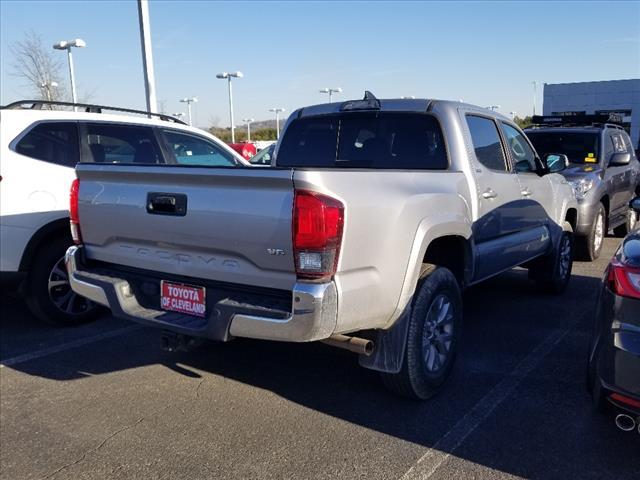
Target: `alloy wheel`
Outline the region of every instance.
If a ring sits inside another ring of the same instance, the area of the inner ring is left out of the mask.
[[[81,315],[95,308],[95,304],[89,300],[77,294],[71,289],[65,263],[63,256],[54,266],[49,275],[48,284],[48,291],[49,297],[56,308],[67,315]]]
[[[571,259],[572,255],[571,250],[571,240],[569,236],[565,234],[562,239],[560,247],[559,270],[560,278],[565,279],[569,272],[571,265]]]
[[[454,314],[452,302],[446,295],[441,293],[434,299],[429,309],[425,320],[422,338],[422,344],[423,362],[426,370],[432,373],[436,373],[445,366],[451,351],[453,337],[454,323]]]
[[[596,219],[594,239],[593,242],[594,251],[597,252],[599,251],[602,245],[604,236],[604,221],[603,217],[600,213]]]

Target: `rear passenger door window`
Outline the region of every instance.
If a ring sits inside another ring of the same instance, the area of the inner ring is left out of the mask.
[[[472,115],[467,115],[467,122],[471,136],[474,150],[477,160],[483,165],[491,170],[504,172],[509,170],[497,127],[493,120],[488,118]]]
[[[87,123],[85,132],[89,158],[83,161],[99,163],[148,164],[164,163],[161,152],[151,127],[133,125],[102,123]]]
[[[18,141],[15,147],[15,151],[20,154],[28,157],[47,162],[68,167],[74,167],[79,160],[79,144],[77,126],[76,122],[44,122],[36,125]]]
[[[225,151],[213,142],[198,136],[167,129],[163,131],[165,140],[169,150],[173,153],[176,163],[180,165],[223,166],[236,166],[239,164],[230,153]]]

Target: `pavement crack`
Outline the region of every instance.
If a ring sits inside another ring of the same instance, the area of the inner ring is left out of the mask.
[[[144,421],[145,417],[141,417],[135,422],[131,424],[125,426],[119,429],[112,433],[102,440],[98,446],[88,450],[79,458],[60,467],[54,471],[42,477],[42,480],[45,480],[53,477],[59,473],[84,461],[90,453],[94,453],[101,449],[107,442],[123,432],[135,427]]]

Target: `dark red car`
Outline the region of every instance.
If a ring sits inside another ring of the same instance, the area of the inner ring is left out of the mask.
[[[230,143],[228,144],[232,149],[238,153],[247,160],[250,160],[257,152],[255,145],[253,143],[243,142],[238,143]]]

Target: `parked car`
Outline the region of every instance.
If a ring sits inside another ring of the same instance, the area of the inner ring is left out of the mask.
[[[588,363],[588,384],[596,407],[601,410],[610,405],[616,412],[615,422],[619,429],[628,431],[637,430],[640,434],[640,228],[627,235],[608,266],[601,285],[596,311],[596,319],[591,340]],[[631,201],[631,207],[640,214],[640,196]]]
[[[0,273],[3,283],[17,285],[24,292],[28,306],[37,317],[46,322],[64,325],[73,325],[92,319],[96,312],[96,305],[71,291],[64,265],[64,253],[73,242],[69,230],[69,186],[75,178],[74,168],[79,159],[102,164],[143,163],[173,163],[221,165],[245,164],[237,155],[212,136],[172,118],[158,115],[155,120],[133,115],[137,111],[92,105],[80,105],[82,112],[45,109],[51,102],[20,101],[0,109]],[[99,113],[107,109],[124,111],[129,116]],[[55,106],[62,108],[72,105],[59,102]]]
[[[525,132],[539,153],[543,155],[552,152],[567,154],[570,165],[562,173],[574,189],[578,202],[578,219],[575,233],[582,256],[591,261],[599,257],[603,244],[603,240],[609,229],[613,229],[616,235],[623,236],[633,229],[638,220],[638,214],[628,207],[630,199],[640,192],[640,164],[637,159],[627,132],[617,124],[607,123],[609,117],[604,115],[585,115],[581,116],[539,116],[533,117],[534,126],[527,128]]]
[[[275,150],[276,144],[274,143],[266,148],[260,151],[254,156],[249,160],[251,164],[256,165],[270,166]]]
[[[229,147],[233,149],[237,153],[242,156],[246,161],[250,160],[254,156],[255,156],[257,152],[256,147],[253,143],[247,142],[242,142],[238,143],[228,143]]]
[[[222,341],[238,337],[294,342],[324,341],[360,353],[360,365],[382,372],[385,385],[403,395],[424,400],[437,392],[450,373],[459,344],[462,325],[462,289],[516,266],[525,265],[531,277],[547,292],[563,293],[570,279],[572,264],[572,232],[578,208],[573,192],[560,175],[549,172],[549,162],[562,170],[565,158],[555,155],[540,159],[522,131],[509,119],[485,109],[457,102],[433,100],[378,100],[367,91],[365,99],[302,108],[291,114],[276,148],[276,168],[259,169],[184,168],[180,166],[79,164],[70,202],[77,246],[69,248],[66,258],[73,290],[111,308],[116,316],[164,330],[163,342],[170,350],[187,346],[199,337]]]

